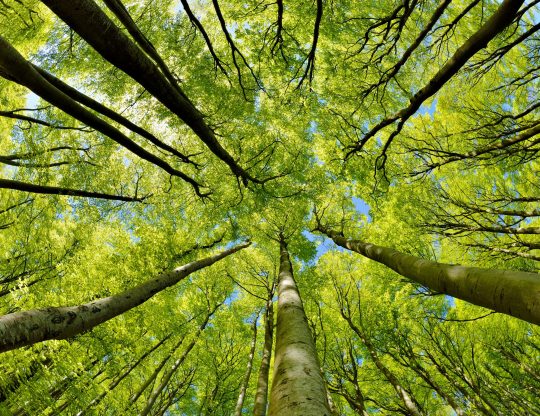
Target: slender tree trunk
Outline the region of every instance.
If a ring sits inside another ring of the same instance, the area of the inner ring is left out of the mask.
[[[393,139],[401,129],[407,120],[416,113],[421,106],[426,100],[434,95],[478,52],[487,46],[490,41],[494,38],[513,22],[516,14],[525,0],[504,0],[490,18],[455,51],[452,57],[450,57],[442,68],[428,81],[426,85],[415,93],[410,99],[408,106],[402,109],[391,116],[385,118],[372,128],[352,150],[349,155],[354,151],[361,150],[367,141],[372,138],[382,129],[400,119],[400,124],[384,146],[383,152],[387,149]]]
[[[173,154],[181,159],[185,162],[190,162],[189,158],[170,145],[168,145],[160,140],[150,132],[132,122],[122,115],[116,112],[67,84],[42,68],[36,65],[32,64],[33,68],[46,80],[55,87],[72,99],[85,106],[107,117],[148,140],[156,146]],[[42,119],[36,121],[43,123]]]
[[[255,416],[265,416],[266,412],[268,391],[268,384],[270,365],[270,361],[272,353],[273,339],[274,316],[273,309],[273,303],[274,285],[269,293],[269,297],[267,301],[265,316],[265,329],[263,353],[259,371],[256,394],[255,394],[253,414]]]
[[[332,416],[339,416],[339,413],[337,408],[336,407],[332,397],[329,390],[327,388],[326,394],[329,408]]]
[[[364,337],[362,340],[366,346],[370,356],[378,369],[392,386],[402,401],[409,414],[413,416],[420,416],[422,413],[417,406],[416,402],[408,391],[401,384],[393,372],[383,363],[374,347],[368,339]]]
[[[446,294],[492,310],[510,315],[540,326],[540,274],[518,271],[490,269],[440,263],[405,254],[393,249],[346,238],[336,232],[319,225],[318,230],[330,237],[338,245],[360,254],[387,266],[401,275],[425,286],[434,291]]]
[[[98,405],[103,399],[109,393],[140,364],[141,364],[143,360],[153,352],[164,344],[171,336],[170,334],[165,337],[159,342],[151,348],[144,353],[137,361],[129,365],[128,369],[118,376],[109,384],[108,388],[91,401],[86,408],[78,412],[75,416],[83,416],[89,409]]]
[[[155,380],[171,356],[175,354],[176,350],[181,346],[185,338],[181,337],[179,340],[165,357],[154,369],[154,370],[148,379],[138,388],[137,392],[131,395],[129,399],[130,405],[136,402],[139,398],[146,390]]]
[[[168,393],[168,398],[166,403],[158,410],[154,414],[154,416],[163,416],[167,411],[169,407],[176,403],[184,397],[189,389],[193,381],[196,372],[195,368],[190,369],[189,377],[185,377],[180,385],[173,391]],[[182,392],[179,391],[184,388]]]
[[[433,363],[437,370],[449,383],[452,386],[456,389],[458,394],[469,404],[468,408],[464,410],[472,409],[473,405],[481,414],[488,416],[491,414],[485,407],[478,399],[475,394],[466,389],[461,383],[462,379],[460,375],[457,376],[457,379],[450,374],[455,372],[448,369],[441,363],[435,358],[435,356],[428,351],[425,351],[426,355],[432,363]]]
[[[6,351],[24,346],[51,339],[65,339],[86,331],[123,313],[145,302],[157,293],[177,283],[190,274],[208,266],[248,246],[251,243],[242,243],[218,254],[182,266],[170,272],[164,273],[133,288],[116,295],[96,300],[82,305],[63,307],[51,307],[44,309],[36,309],[13,313],[0,317],[0,352]]]
[[[280,269],[278,285],[278,310],[274,375],[271,392],[269,411],[269,416],[306,416],[327,416],[331,414],[328,404],[324,381],[321,373],[315,346],[302,303],[293,275],[292,267],[284,238],[280,235]]]
[[[254,320],[252,330],[253,334],[249,356],[247,367],[241,387],[237,402],[235,409],[235,416],[241,416],[242,410],[243,405],[252,370],[253,365],[253,361],[255,353],[257,337],[257,326],[259,314],[258,313]]]
[[[148,151],[132,140],[118,129],[82,106],[76,101],[46,80],[7,40],[0,36],[0,76],[24,86],[28,88],[37,95],[81,122],[105,135],[139,157],[159,167],[171,175],[179,177],[193,186],[196,192],[200,197],[200,184],[190,177],[172,166],[165,160]]]
[[[382,361],[379,356],[379,355],[374,346],[367,337],[363,329],[359,326],[355,325],[349,315],[345,314],[342,309],[341,314],[344,319],[345,319],[349,326],[359,337],[366,348],[373,362],[389,383],[391,384],[395,391],[402,401],[408,413],[412,416],[419,416],[423,413],[419,409],[416,403],[417,403],[411,395],[401,384],[398,379],[394,374]]]
[[[409,358],[408,363],[409,368],[413,370],[417,374],[443,399],[446,401],[449,406],[453,409],[457,416],[462,416],[465,414],[463,410],[453,398],[452,395],[447,393],[435,380],[428,370],[423,367],[417,359],[414,352],[406,346],[407,350],[400,352]]]
[[[353,397],[347,394],[345,394],[337,393],[342,395],[346,400],[353,411],[358,414],[362,416],[370,416],[367,412],[365,407],[364,398],[357,395],[353,399]]]
[[[218,304],[213,310],[209,311],[204,321],[199,328],[183,353],[168,370],[164,372],[160,384],[149,396],[146,406],[139,414],[139,416],[147,416],[150,412],[160,394],[167,386],[171,378],[177,370],[180,367],[196,344],[202,332],[206,327],[211,317],[217,310],[221,304]]]

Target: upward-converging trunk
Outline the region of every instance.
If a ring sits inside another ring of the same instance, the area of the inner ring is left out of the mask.
[[[150,349],[145,352],[139,359],[132,364],[128,365],[127,369],[120,374],[118,374],[108,386],[106,390],[103,391],[88,404],[85,409],[82,410],[77,413],[76,416],[83,416],[93,407],[97,406],[103,399],[106,395],[111,393],[120,383],[123,380],[136,368],[143,362],[145,358],[164,344],[172,335],[169,334],[154,346]]]
[[[170,368],[163,373],[159,386],[154,389],[150,395],[144,408],[139,414],[139,416],[146,416],[150,413],[160,394],[166,389],[171,378],[183,363],[191,351],[195,346],[199,339],[201,334],[207,326],[210,319],[222,304],[216,305],[213,310],[209,310],[207,316],[194,335],[192,340],[179,358],[174,363]]]
[[[220,143],[211,127],[206,124],[203,116],[179,88],[171,84],[170,80],[140,47],[129,39],[127,35],[120,29],[93,0],[72,0],[68,2],[60,0],[43,0],[41,1],[83,39],[91,45],[102,57],[124,72],[141,85],[167,108],[187,124],[216,156],[225,162],[236,176],[240,177],[247,186],[248,181],[253,179],[223,147]],[[123,19],[133,29],[134,23]],[[155,59],[158,51],[153,50],[152,55]],[[146,51],[150,51],[147,44]]]
[[[342,317],[346,320],[349,326],[359,337],[362,342],[365,346],[373,362],[386,379],[392,386],[398,396],[401,400],[408,414],[412,416],[419,416],[422,414],[417,405],[416,401],[409,391],[402,385],[392,370],[383,363],[377,351],[371,341],[366,335],[362,327],[355,324],[352,320],[350,315],[345,314],[342,309],[341,313]]]
[[[432,290],[516,317],[540,326],[540,274],[518,271],[489,269],[446,264],[422,259],[411,255],[405,254],[393,249],[359,241],[348,239],[331,230],[319,225],[318,230],[326,234],[338,245],[360,254],[387,266],[401,275],[425,286]]]
[[[266,414],[268,390],[268,384],[270,365],[270,361],[272,352],[273,340],[274,312],[273,314],[273,297],[275,286],[273,283],[271,290],[269,290],[265,314],[265,325],[264,344],[262,357],[259,372],[253,410],[253,416],[265,416]]]
[[[314,343],[304,310],[301,298],[294,279],[286,242],[280,237],[280,269],[278,285],[278,309],[274,374],[270,398],[269,415],[306,416],[329,416],[331,413],[327,402],[326,391]]]
[[[181,178],[192,185],[199,196],[203,196],[200,192],[200,184],[190,177],[172,166],[165,160],[148,151],[135,142],[121,131],[81,105],[62,90],[51,83],[5,39],[0,35],[0,76],[29,88],[34,93],[71,116],[113,140],[139,157],[159,167],[171,175]]]
[[[254,320],[252,329],[253,333],[247,367],[244,376],[237,401],[234,414],[236,416],[241,416],[244,401],[252,370],[257,340],[257,324],[259,315],[258,313]]]
[[[24,346],[51,339],[65,339],[86,331],[145,302],[157,293],[177,283],[190,274],[205,267],[209,266],[223,258],[232,254],[248,246],[251,243],[243,243],[210,257],[199,260],[180,267],[170,272],[164,273],[122,293],[90,302],[82,305],[65,307],[53,307],[23,311],[5,315],[0,317],[0,352],[6,351]]]

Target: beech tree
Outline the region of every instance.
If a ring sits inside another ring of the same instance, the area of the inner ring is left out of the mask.
[[[540,413],[537,393],[540,388],[538,326],[540,322],[540,203],[539,0],[417,0],[277,2],[239,1],[4,0],[0,2],[0,352],[0,413],[12,415],[60,414],[359,415],[384,414],[427,415],[519,415]]]

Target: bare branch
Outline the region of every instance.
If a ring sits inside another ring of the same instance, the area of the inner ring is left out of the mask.
[[[9,189],[32,193],[70,196],[91,198],[120,201],[129,202],[141,202],[148,197],[131,197],[86,191],[69,188],[38,185],[14,180],[0,179],[0,188],[5,189]]]

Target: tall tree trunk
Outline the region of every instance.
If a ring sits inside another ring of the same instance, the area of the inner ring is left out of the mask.
[[[386,379],[392,386],[396,393],[403,403],[408,413],[412,416],[420,416],[422,413],[418,407],[417,402],[407,389],[403,387],[398,379],[395,375],[382,361],[379,356],[379,355],[371,341],[367,336],[363,328],[354,324],[350,316],[341,309],[341,316],[345,319],[349,326],[359,337],[366,348],[373,362]]]
[[[331,238],[336,244],[387,266],[401,275],[425,286],[434,291],[446,294],[495,311],[510,315],[540,326],[540,274],[518,271],[490,269],[440,263],[405,254],[393,249],[346,238],[338,233],[319,224],[317,229]]]
[[[181,384],[172,391],[167,391],[168,398],[166,402],[156,411],[154,412],[153,416],[163,416],[172,405],[176,403],[184,397],[192,385],[192,383],[196,373],[196,368],[191,368],[186,376],[185,373]],[[183,388],[182,392],[179,391]]]
[[[273,309],[273,296],[275,287],[273,284],[267,300],[265,315],[265,329],[263,353],[259,371],[256,394],[255,395],[253,413],[254,416],[265,416],[266,412],[268,391],[268,384],[270,365],[270,361],[272,353],[273,339],[274,316]]]
[[[324,381],[321,373],[315,346],[303,307],[302,301],[293,276],[292,266],[284,237],[280,234],[280,268],[278,286],[278,310],[274,372],[269,409],[269,416],[278,416],[282,415],[293,416],[327,416],[331,414],[328,404]]]
[[[417,358],[417,357],[407,339],[400,344],[400,354],[404,357],[408,357],[407,366],[417,374],[452,408],[457,416],[464,416],[464,411],[458,403],[454,399],[451,393],[446,392],[436,381],[431,371],[430,371],[423,366]]]
[[[240,391],[235,409],[235,416],[241,416],[242,410],[243,405],[252,370],[254,356],[255,352],[257,336],[257,325],[259,314],[258,312],[253,323],[253,329],[252,327],[253,334],[249,356],[248,363]]]
[[[203,116],[180,89],[172,85],[156,64],[116,25],[93,0],[73,0],[67,2],[60,0],[41,0],[45,5],[98,52],[101,56],[140,84],[166,107],[188,125],[215,155],[225,162],[236,176],[242,178],[244,184],[253,179],[237,162],[235,158],[225,150],[219,142],[213,130],[206,123]]]
[[[15,180],[5,179],[0,179],[0,189],[8,189],[31,193],[55,195],[60,195],[80,197],[101,199],[117,201],[134,202],[140,202],[144,200],[143,198],[135,196],[133,197],[95,192],[63,187],[40,185]]]
[[[126,371],[116,377],[109,385],[107,389],[102,392],[87,405],[86,408],[78,412],[75,416],[83,416],[89,409],[98,405],[103,399],[109,393],[140,364],[142,363],[144,359],[161,346],[171,337],[170,333],[154,346],[148,350],[136,361],[132,364],[129,365]]]
[[[172,348],[169,352],[161,361],[158,365],[154,367],[154,371],[152,373],[146,380],[137,390],[135,393],[130,396],[129,401],[129,406],[136,402],[139,398],[146,390],[152,383],[154,383],[159,374],[168,361],[175,353],[182,344],[186,337],[181,336],[179,340]]]
[[[167,161],[146,150],[127,136],[121,131],[84,107],[45,79],[7,40],[0,36],[0,76],[26,87],[42,98],[71,116],[108,137],[139,157],[159,167],[171,175],[181,178],[192,185],[197,195],[204,196],[200,191],[200,184],[186,174],[170,165]]]
[[[242,243],[218,254],[182,266],[170,272],[164,273],[133,288],[116,295],[100,299],[82,305],[63,307],[51,307],[44,309],[36,309],[13,313],[0,317],[0,352],[6,351],[24,346],[51,339],[65,339],[86,331],[123,313],[145,302],[157,293],[177,283],[190,274],[208,266],[248,246],[251,243]]]
[[[150,412],[161,392],[166,388],[171,378],[177,370],[180,367],[196,344],[201,334],[206,327],[210,319],[221,305],[221,303],[215,306],[213,310],[209,310],[204,322],[200,326],[185,350],[179,358],[174,363],[171,368],[164,372],[159,385],[150,395],[148,399],[145,407],[139,414],[139,416],[147,416]]]

